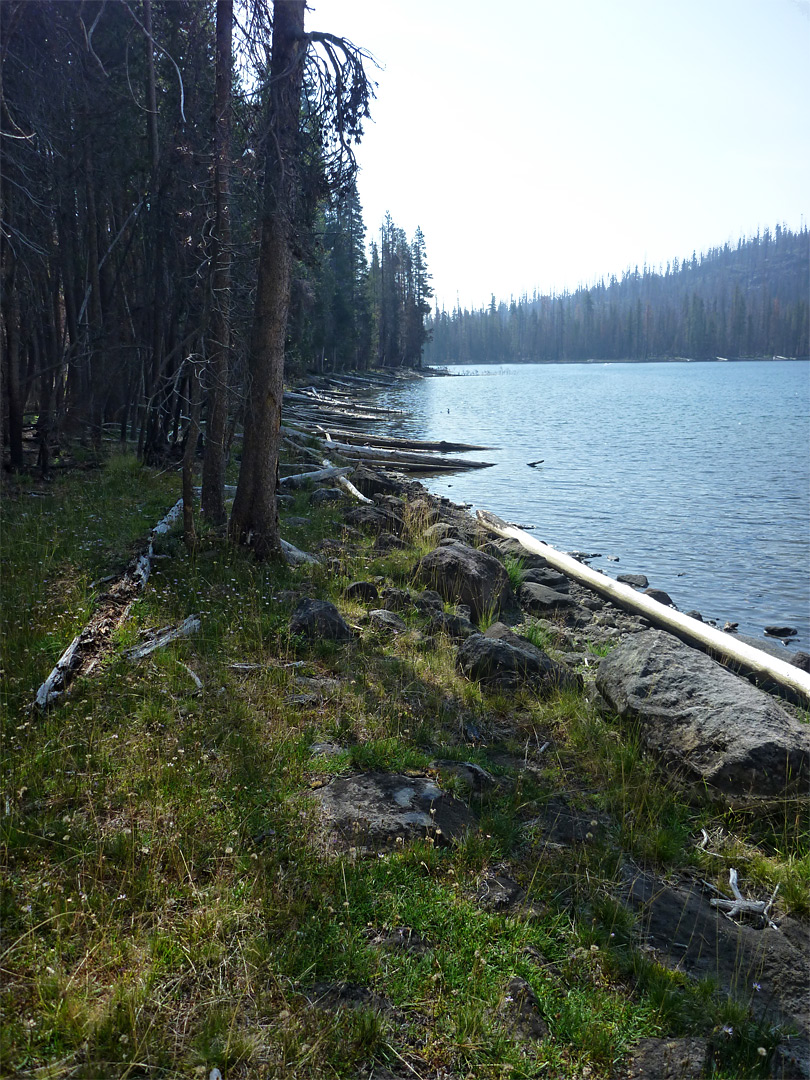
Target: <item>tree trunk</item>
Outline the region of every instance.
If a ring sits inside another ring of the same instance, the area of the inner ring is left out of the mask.
[[[256,300],[250,344],[249,365],[250,386],[246,409],[243,455],[229,530],[233,541],[250,545],[258,558],[282,557],[275,495],[283,387],[284,350],[289,304],[299,151],[298,128],[305,53],[304,22],[305,0],[275,0],[273,11],[273,35],[261,236]]]
[[[230,324],[231,255],[230,190],[232,40],[233,0],[218,0],[216,19],[216,76],[214,134],[214,177],[216,206],[212,248],[212,297],[208,371],[209,385],[201,502],[203,514],[214,524],[223,524],[226,519],[224,500],[225,456],[225,433],[227,418]]]
[[[200,429],[201,390],[199,377],[195,363],[190,362],[188,382],[189,389],[190,417],[183,460],[182,481],[183,505],[184,539],[185,546],[190,553],[196,548],[197,540],[194,522],[193,503],[193,474]]]

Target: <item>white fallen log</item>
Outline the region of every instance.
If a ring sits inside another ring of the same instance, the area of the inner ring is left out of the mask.
[[[345,475],[336,477],[338,483],[342,487],[354,498],[363,503],[367,504],[371,504],[372,500],[363,495],[348,479]],[[323,461],[324,466],[331,467],[331,463],[328,458],[324,458]]]
[[[355,469],[351,466],[338,467],[336,466],[329,466],[331,467],[318,469],[312,472],[300,473],[285,477],[281,477],[279,481],[280,485],[284,487],[298,487],[309,481],[319,481],[338,478],[352,473]]]
[[[345,456],[354,458],[358,457],[369,460],[383,462],[409,469],[417,468],[424,471],[430,471],[434,469],[446,469],[461,470],[492,467],[494,463],[451,458],[420,451],[401,451],[356,445],[330,440],[329,447],[341,452]]]
[[[35,697],[35,704],[39,709],[44,709],[53,704],[64,691],[78,659],[78,649],[82,635],[78,634],[61,656],[47,678],[39,688]]]
[[[755,901],[747,900],[743,897],[738,885],[738,876],[736,868],[729,868],[729,883],[734,896],[733,900],[721,897],[709,900],[710,905],[719,909],[727,918],[732,919],[737,915],[751,915],[763,918],[770,928],[779,929],[770,918],[770,913],[779,890],[779,884],[777,884],[769,900],[765,901]]]
[[[652,623],[673,633],[686,642],[706,650],[715,657],[738,664],[755,673],[766,675],[810,705],[810,675],[791,664],[737,639],[727,633],[682,613],[639,592],[630,586],[604,575],[573,558],[537,540],[521,529],[509,525],[494,514],[479,510],[476,515],[482,525],[497,535],[519,541],[528,552],[541,556],[552,566],[626,610],[645,616]]]
[[[125,654],[128,659],[137,660],[146,656],[175,640],[193,635],[199,631],[201,624],[198,616],[192,614],[178,626],[165,628],[157,632],[145,643],[129,650]]]

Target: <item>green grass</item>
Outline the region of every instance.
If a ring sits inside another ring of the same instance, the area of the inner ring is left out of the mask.
[[[659,774],[624,730],[593,712],[582,695],[489,694],[457,675],[452,644],[440,639],[425,648],[417,616],[408,616],[409,631],[393,636],[366,629],[349,645],[313,647],[290,637],[287,620],[299,594],[333,599],[354,622],[364,612],[339,598],[348,580],[381,576],[387,584],[408,585],[418,549],[376,556],[367,540],[339,554],[339,569],[261,566],[204,529],[193,558],[174,534],[161,543],[151,579],[93,678],[78,682],[62,706],[43,715],[26,711],[39,683],[98,602],[92,581],[123,568],[135,544],[177,499],[178,477],[143,470],[129,458],[113,458],[99,473],[68,476],[35,500],[24,485],[4,499],[2,601],[5,654],[2,689],[3,787],[0,991],[4,1019],[0,1056],[5,1074],[42,1069],[74,1077],[195,1076],[219,1067],[224,1077],[353,1077],[373,1060],[392,1069],[450,1069],[461,1075],[607,1077],[633,1044],[645,1036],[687,1033],[712,1036],[718,1076],[756,1076],[775,1037],[705,986],[653,963],[642,950],[635,921],[611,896],[619,865],[626,855],[665,873],[687,866],[722,884],[729,862],[698,850],[695,840],[704,826],[749,878],[767,888],[781,881],[783,904],[806,913],[807,836],[796,808],[755,820],[688,803]],[[481,828],[452,850],[426,840],[369,858],[321,853],[305,793],[340,772],[380,769],[424,773],[435,758],[475,761],[496,777],[493,788],[473,801]],[[538,851],[525,825],[562,791],[574,806],[596,802],[614,824],[601,840],[565,851]],[[551,1035],[537,1044],[522,1043],[503,1020],[509,981],[516,975],[530,982]],[[480,874],[502,864],[528,893],[518,911],[487,911],[474,899]],[[388,1004],[333,1012],[312,1009],[305,993],[316,984],[341,981],[366,987]],[[193,614],[201,615],[201,632],[134,663],[122,653],[142,633]],[[311,508],[303,492],[288,513],[310,518],[288,536],[308,551],[340,533],[337,510]],[[372,933],[401,926],[413,928],[429,946],[425,953],[377,948]],[[470,721],[480,730],[505,734],[485,747],[465,744],[461,733]],[[299,678],[335,680],[336,686],[301,702]],[[341,748],[335,756],[312,756],[312,743],[330,740]],[[527,773],[520,765],[548,740],[554,743]],[[416,539],[430,517],[420,508],[408,524]],[[238,672],[235,662],[261,666]]]

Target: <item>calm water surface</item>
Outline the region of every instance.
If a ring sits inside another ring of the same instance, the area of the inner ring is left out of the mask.
[[[386,426],[391,433],[485,444],[498,449],[466,455],[495,462],[494,468],[425,481],[432,492],[486,509],[524,526],[534,526],[533,535],[559,548],[601,553],[591,564],[614,576],[623,572],[645,573],[653,586],[667,590],[680,610],[698,609],[709,619],[738,621],[740,632],[761,637],[764,625],[780,622],[800,629],[792,647],[810,651],[810,363],[777,361],[730,363],[507,365],[477,369],[449,368],[456,378],[429,378],[386,393],[383,402],[407,414]],[[534,469],[526,464],[539,459],[545,462]]]

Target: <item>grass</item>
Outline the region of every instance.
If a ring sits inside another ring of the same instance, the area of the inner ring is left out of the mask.
[[[612,895],[623,857],[666,873],[689,866],[724,887],[729,861],[766,890],[779,880],[784,908],[806,915],[808,865],[806,825],[794,807],[763,821],[690,804],[644,758],[638,743],[590,707],[582,695],[489,694],[458,676],[449,640],[425,643],[421,620],[408,614],[408,631],[392,636],[367,628],[349,645],[311,647],[289,636],[287,620],[299,594],[333,599],[355,622],[365,609],[346,607],[340,595],[347,581],[382,577],[386,584],[407,587],[430,515],[423,507],[406,517],[414,549],[376,556],[369,541],[350,540],[339,552],[339,568],[261,566],[204,530],[193,558],[175,534],[162,542],[151,579],[94,677],[80,681],[61,707],[42,715],[27,710],[37,687],[99,599],[95,580],[124,567],[134,545],[177,499],[178,479],[116,456],[96,473],[68,476],[32,497],[24,484],[4,500],[2,602],[5,654],[2,687],[3,786],[1,939],[2,1072],[78,1077],[195,1076],[219,1068],[224,1077],[353,1077],[371,1062],[424,1075],[443,1067],[460,1075],[607,1077],[640,1037],[698,1033],[713,1039],[716,1076],[760,1076],[776,1037],[709,986],[656,965],[642,949],[636,922]],[[304,793],[340,772],[380,769],[424,774],[436,758],[474,761],[496,777],[491,790],[473,799],[481,828],[452,850],[423,840],[371,858],[320,853]],[[562,792],[572,806],[593,806],[614,824],[596,841],[561,851],[534,845],[526,825]],[[504,1021],[510,980],[517,975],[530,982],[551,1037],[527,1044]],[[122,653],[142,633],[193,614],[201,615],[201,632],[133,664]],[[308,551],[341,533],[336,510],[311,508],[304,492],[287,513],[310,519],[288,535]],[[503,866],[527,893],[521,909],[488,911],[475,898],[482,875]],[[365,988],[378,997],[341,1010],[316,1009],[308,1002],[315,985],[340,982]],[[428,944],[425,952],[378,948],[372,933],[405,926]],[[486,746],[470,746],[462,736],[468,724],[491,735]],[[313,742],[338,743],[339,754],[312,756]],[[715,840],[709,854],[695,843],[704,827]]]

